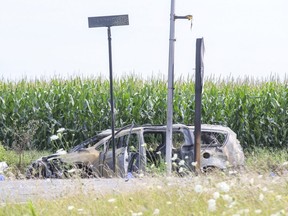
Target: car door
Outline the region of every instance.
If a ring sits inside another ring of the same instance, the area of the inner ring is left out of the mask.
[[[193,140],[191,136],[191,134],[188,128],[184,127],[179,127],[181,128],[175,128],[173,129],[172,140],[172,146],[173,144],[172,153],[172,158],[174,157],[173,156],[177,155],[177,157],[174,161],[178,162],[178,167],[183,167],[191,171],[195,168],[191,165],[194,160],[194,149]]]
[[[128,152],[127,145],[125,140],[126,136],[126,134],[120,133],[122,134],[118,134],[115,138],[115,142],[116,150],[115,148],[116,168],[116,173],[114,176],[113,169],[113,153],[112,138],[109,140],[105,154],[103,156],[103,168],[102,172],[104,177],[111,177],[113,176],[124,177],[127,175],[128,165]]]

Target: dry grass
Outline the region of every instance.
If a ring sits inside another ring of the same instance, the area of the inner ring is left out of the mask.
[[[105,192],[105,188],[100,188],[100,193],[96,190],[88,190],[88,185],[85,180],[78,179],[73,182],[77,185],[69,187],[75,189],[75,193],[64,193],[57,198],[53,199],[34,198],[31,201],[22,203],[13,203],[13,200],[3,202],[0,206],[0,216],[5,215],[231,215],[235,216],[242,215],[288,215],[288,173],[287,152],[282,150],[274,151],[270,151],[266,149],[254,149],[256,151],[246,152],[246,168],[240,171],[215,172],[208,175],[191,175],[180,178],[176,177],[166,177],[160,176],[156,178],[133,179],[129,181],[131,188],[127,189],[127,183],[123,180],[123,185],[118,185],[119,190],[110,190]]]
[[[182,178],[169,178],[161,177],[148,182],[146,187],[139,190],[136,189],[129,192],[115,192],[102,195],[98,193],[93,192],[86,194],[82,193],[75,195],[64,196],[60,198],[52,200],[38,200],[31,202],[16,204],[5,202],[0,208],[0,215],[96,215],[199,215],[272,215],[288,215],[288,174],[277,176],[266,174],[260,175],[254,172],[226,174],[221,172],[217,172],[210,175],[189,176]],[[144,180],[134,179],[136,185],[137,181],[146,181]]]

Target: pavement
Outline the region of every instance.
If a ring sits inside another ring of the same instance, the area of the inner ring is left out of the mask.
[[[120,178],[102,179],[97,179],[40,179],[32,180],[34,179],[26,180],[14,180],[0,181],[0,203],[14,202],[12,203],[24,202],[42,199],[53,199],[70,196],[74,196],[78,194],[97,194],[97,196],[108,194],[122,193],[134,191],[139,190],[144,190],[148,188],[152,185],[162,184],[159,179],[152,178],[148,178],[140,179],[142,178],[124,179]]]

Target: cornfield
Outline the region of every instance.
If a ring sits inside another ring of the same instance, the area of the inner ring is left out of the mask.
[[[67,79],[55,78],[49,81],[41,80],[29,81],[25,79],[17,82],[5,81],[0,81],[0,143],[11,148],[15,142],[26,142],[27,147],[43,150],[43,149],[68,148],[96,134],[100,131],[110,127],[110,106],[109,81],[100,77],[89,78],[76,78]],[[287,148],[288,144],[288,84],[287,80],[281,81],[272,77],[268,80],[257,80],[249,78],[241,79],[208,77],[205,82],[202,98],[202,123],[213,124],[220,124],[228,126],[237,133],[238,137],[244,148],[251,149],[255,147],[282,148]],[[144,124],[166,124],[166,105],[167,89],[166,80],[160,78],[144,80],[133,75],[114,80],[115,120],[115,126],[119,128],[133,122],[139,125]],[[190,79],[179,79],[175,81],[174,100],[174,123],[194,124],[194,94],[195,90],[194,77]],[[57,130],[65,128],[60,145],[56,146],[50,138]],[[31,125],[36,131],[30,140],[20,135],[28,131]]]

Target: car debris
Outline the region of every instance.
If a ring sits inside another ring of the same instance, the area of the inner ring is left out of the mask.
[[[62,149],[51,155],[40,158],[32,163],[28,168],[26,174],[26,178],[67,178],[75,176],[79,176],[83,178],[100,177],[110,177],[117,176],[125,178],[140,174],[142,175],[149,172],[149,167],[159,167],[165,163],[166,147],[166,125],[148,125],[136,126],[132,124],[115,130],[116,160],[116,173],[113,173],[112,137],[111,130],[106,130],[83,142],[73,148],[67,152]],[[222,169],[226,169],[228,163],[236,167],[244,165],[244,154],[235,133],[231,129],[220,126],[215,126],[202,125],[202,138],[203,136],[201,167],[203,171],[216,167]],[[193,136],[194,127],[181,124],[174,124],[172,136],[172,165],[173,170],[179,173],[194,170],[194,134]],[[203,138],[207,137],[211,139],[209,142]]]
[[[201,127],[201,170],[206,171],[216,169],[224,170],[228,168],[243,168],[245,160],[243,149],[237,137],[236,133],[229,128],[224,126],[218,125],[214,125],[202,124]],[[189,126],[191,133],[194,134],[194,126]],[[194,136],[192,135],[192,136],[194,140]]]

